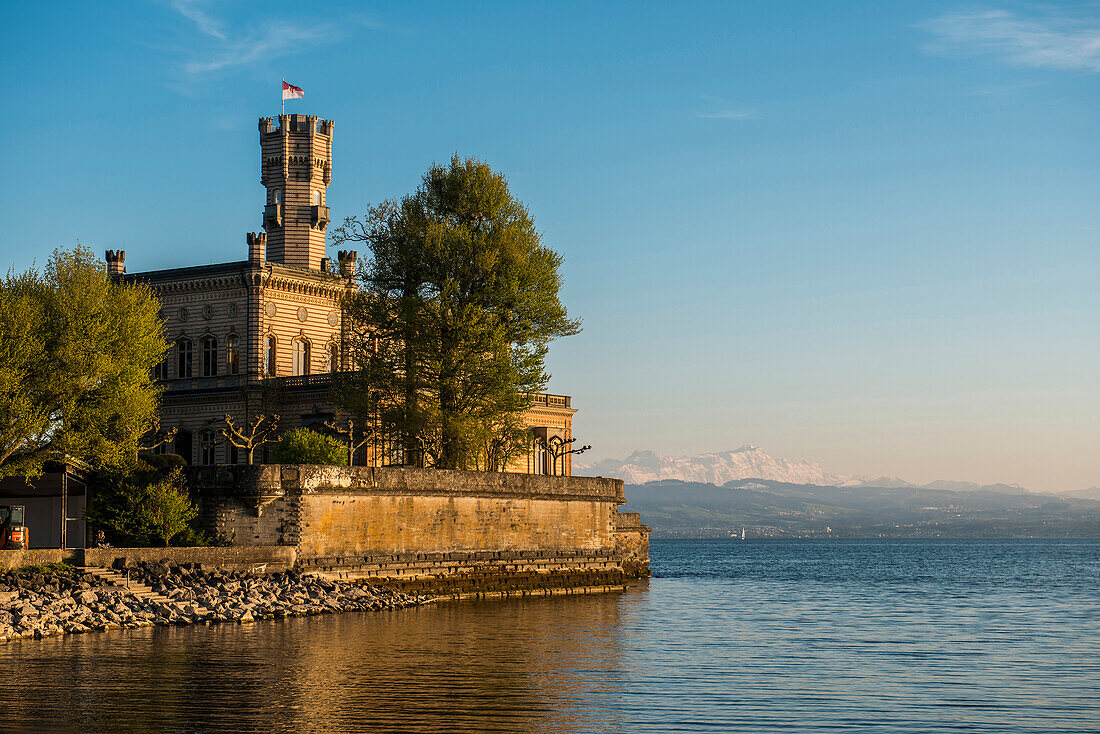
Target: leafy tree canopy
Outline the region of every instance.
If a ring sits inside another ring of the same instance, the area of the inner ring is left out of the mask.
[[[479,160],[455,156],[448,165],[432,165],[414,194],[372,207],[363,219],[350,218],[336,231],[336,243],[364,243],[371,253],[359,274],[362,287],[347,306],[353,329],[344,346],[355,369],[343,382],[342,401],[349,415],[374,415],[403,438],[409,462],[447,468],[502,469],[527,443],[520,418],[530,404],[530,393],[544,391],[549,378],[544,366],[549,342],[579,332],[580,322],[570,319],[559,298],[561,256],[544,244],[526,207],[511,194],[506,178]]]
[[[117,466],[133,459],[142,435],[154,419],[159,392],[151,378],[151,368],[169,347],[163,338],[158,303],[149,288],[108,279],[103,264],[84,246],[70,250],[56,250],[41,273],[33,268],[19,275],[9,271],[0,288],[0,475],[38,475],[45,460],[76,457],[96,466]]]
[[[283,435],[275,447],[273,454],[276,463],[287,464],[310,464],[344,466],[348,464],[348,448],[340,441],[330,436],[305,428],[291,430]]]

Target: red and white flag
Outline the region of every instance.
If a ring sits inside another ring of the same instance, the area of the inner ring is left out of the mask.
[[[304,97],[304,91],[299,87],[289,84],[284,79],[282,89],[282,100],[293,99],[299,99]]]

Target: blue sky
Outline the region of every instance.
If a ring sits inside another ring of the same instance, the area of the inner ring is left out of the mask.
[[[281,76],[307,92],[286,109],[336,119],[333,182],[327,198],[335,219],[364,211],[368,203],[410,192],[428,165],[457,153],[478,156],[509,175],[515,194],[528,203],[548,242],[566,256],[564,300],[586,329],[553,347],[551,390],[574,395],[579,439],[594,446],[592,458],[621,457],[638,447],[686,455],[755,443],[778,457],[818,461],[831,471],[1023,484],[1040,490],[1100,485],[1100,125],[1100,4],[817,2],[701,3],[321,3],[164,1],[149,3],[4,3],[0,11],[0,91],[7,113],[6,174],[0,183],[0,248],[4,261],[19,269],[79,240],[99,250],[125,248],[129,271],[242,259],[245,232],[259,230],[261,204],[256,117],[278,113]]]

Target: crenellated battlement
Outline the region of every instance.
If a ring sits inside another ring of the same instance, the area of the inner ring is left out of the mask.
[[[332,136],[335,121],[322,119],[314,115],[285,114],[275,117],[259,117],[259,132],[270,135],[277,135],[282,133],[293,134],[320,135]],[[277,119],[278,126],[272,128]]]

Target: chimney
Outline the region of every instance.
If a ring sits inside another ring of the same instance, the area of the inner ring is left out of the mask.
[[[106,250],[105,255],[107,274],[110,276],[119,276],[125,273],[125,251],[121,250],[117,251],[111,250]]]
[[[355,276],[355,271],[357,259],[357,252],[353,250],[349,251],[342,250],[338,252],[339,268],[340,275],[349,278]]]
[[[266,256],[266,247],[267,237],[266,233],[248,233],[247,237],[249,260],[252,263],[264,263]]]

